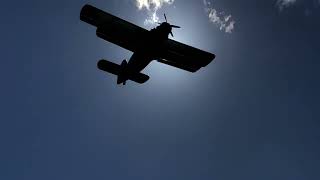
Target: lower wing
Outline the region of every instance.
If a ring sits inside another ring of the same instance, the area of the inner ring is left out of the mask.
[[[160,59],[158,59],[158,63],[159,62],[172,66],[191,72],[195,72],[197,71],[201,68],[207,66],[215,57],[215,55],[211,53],[192,47],[178,42],[170,39],[164,44],[164,50],[162,54]]]

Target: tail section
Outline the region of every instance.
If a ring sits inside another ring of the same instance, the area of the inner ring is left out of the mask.
[[[117,83],[117,84],[121,84],[121,82],[124,86],[126,84],[127,76],[126,72],[128,71],[126,71],[127,61],[125,60],[123,60],[120,66],[120,73],[118,74]]]
[[[130,72],[130,70],[125,67],[127,67],[127,63],[124,59],[120,65],[104,60],[100,60],[97,65],[100,70],[105,71],[118,76],[117,80],[117,84],[121,84],[125,85],[127,80],[131,80],[138,83],[142,84],[146,82],[149,78],[149,76],[139,72]]]

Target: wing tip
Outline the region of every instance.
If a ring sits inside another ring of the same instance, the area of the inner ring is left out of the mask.
[[[211,63],[216,57],[216,55],[211,53],[209,53],[208,56],[204,62],[203,60],[204,64],[203,62],[201,66],[204,67]]]

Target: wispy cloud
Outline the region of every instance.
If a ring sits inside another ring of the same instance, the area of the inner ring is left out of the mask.
[[[283,9],[288,7],[296,3],[298,1],[296,0],[277,0],[277,3],[276,4],[280,11],[284,10]]]
[[[302,11],[303,12],[305,16],[309,16],[313,14],[315,12],[319,10],[318,8],[320,7],[320,0],[277,0],[276,2],[276,6],[280,12],[287,8],[292,7],[290,6],[295,6],[297,7],[296,11],[298,9]]]
[[[203,0],[203,2],[205,6],[205,10],[208,16],[210,22],[211,22],[217,26],[218,26],[220,30],[225,32],[228,33],[232,33],[232,30],[233,32],[235,26],[235,22],[232,17],[231,15],[225,14],[226,13],[222,11],[218,11],[212,6],[211,2],[207,1],[208,0]]]
[[[158,22],[159,20],[159,16],[158,18],[157,11],[164,5],[169,5],[173,4],[174,0],[136,0],[136,5],[139,10],[141,10],[145,9],[148,11],[149,15],[149,16],[145,21],[144,23],[147,25],[154,24]]]

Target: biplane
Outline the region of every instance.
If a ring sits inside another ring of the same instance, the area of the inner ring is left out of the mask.
[[[84,5],[79,16],[81,20],[96,27],[96,35],[101,38],[133,52],[133,54],[127,63],[126,59],[122,61],[121,65],[102,59],[97,63],[97,67],[101,70],[117,75],[117,84],[121,84],[125,85],[127,80],[130,80],[142,84],[146,82],[150,77],[140,72],[152,61],[155,60],[162,63],[181,69],[191,72],[196,72],[201,68],[206,66],[215,58],[214,54],[189,46],[168,38],[170,34],[173,38],[172,28],[181,28],[178,26],[169,24],[166,15],[164,15],[166,21],[161,23],[157,27],[150,30],[150,31],[119,18],[90,5]]]

